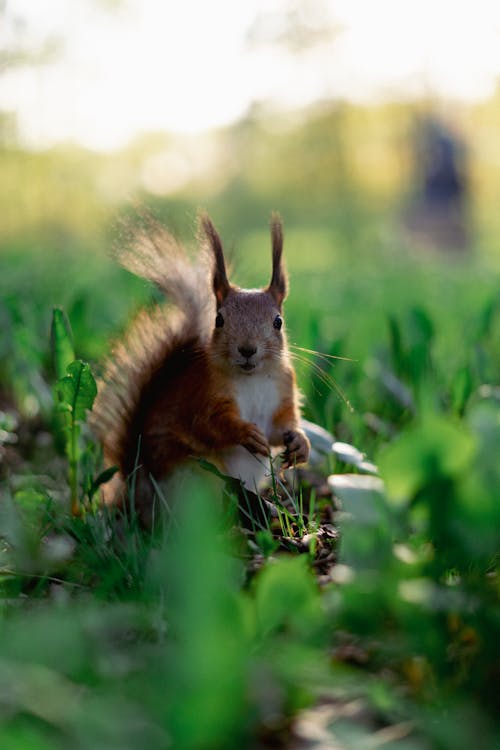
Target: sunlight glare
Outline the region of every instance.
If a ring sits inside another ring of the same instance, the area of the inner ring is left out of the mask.
[[[34,45],[49,34],[63,42],[61,55],[40,65],[7,69],[1,77],[0,110],[16,112],[21,138],[35,148],[69,140],[96,149],[117,149],[139,134],[151,131],[198,133],[230,123],[242,117],[254,102],[270,102],[276,108],[295,108],[326,98],[344,98],[360,101],[428,95],[472,100],[492,95],[500,72],[500,4],[494,0],[465,0],[461,4],[448,0],[379,0],[376,4],[360,0],[308,0],[324,12],[325,26],[332,34],[303,50],[294,51],[273,40],[251,46],[247,35],[258,17],[270,30],[286,8],[294,6],[284,0],[248,0],[243,4],[227,0],[185,0],[181,3],[126,0],[111,11],[89,0],[45,0],[44,4],[23,0],[12,0],[6,5],[11,16],[25,18],[27,39]]]

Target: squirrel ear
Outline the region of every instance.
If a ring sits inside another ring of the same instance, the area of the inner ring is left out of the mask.
[[[200,219],[202,229],[207,238],[214,257],[213,276],[213,288],[216,298],[218,307],[221,306],[230,291],[231,287],[226,274],[225,262],[221,240],[208,214],[202,214]]]
[[[272,242],[272,276],[270,284],[267,290],[273,296],[279,307],[280,307],[286,296],[288,287],[286,269],[282,259],[283,243],[283,229],[281,217],[278,213],[272,213],[270,225]]]

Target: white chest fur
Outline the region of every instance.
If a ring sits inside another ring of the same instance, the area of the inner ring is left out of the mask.
[[[240,413],[241,418],[257,425],[269,439],[271,431],[273,415],[279,405],[279,393],[277,385],[272,378],[264,375],[256,374],[239,378],[235,386],[235,397]],[[270,471],[270,460],[262,456],[254,456],[246,449],[241,446],[236,446],[225,452],[223,459],[225,472],[229,475],[238,478],[252,491],[256,491]]]
[[[279,393],[276,383],[270,376],[258,374],[238,378],[235,389],[235,395],[241,418],[257,425],[265,435],[269,438],[272,426],[272,418],[279,405]]]

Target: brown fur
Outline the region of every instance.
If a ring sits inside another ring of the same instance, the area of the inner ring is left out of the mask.
[[[134,475],[136,504],[147,513],[154,494],[150,476],[160,480],[190,457],[204,457],[224,467],[226,452],[241,445],[254,454],[268,455],[270,445],[285,445],[288,464],[307,460],[309,448],[307,439],[299,428],[299,405],[294,373],[290,364],[284,331],[273,324],[280,311],[287,287],[286,273],[282,261],[282,223],[276,215],[272,220],[273,271],[270,285],[265,290],[242,290],[231,285],[227,278],[221,241],[210,219],[205,215],[200,222],[206,239],[201,254],[193,264],[172,236],[154,223],[135,233],[133,247],[122,254],[122,262],[136,273],[155,282],[175,306],[141,313],[122,342],[116,347],[101,383],[93,414],[93,425],[103,445],[106,464],[119,466],[120,474],[104,492],[105,501],[114,501],[123,490],[125,478]],[[267,434],[256,424],[243,418],[241,412],[247,408],[265,412],[267,402],[259,403],[260,383],[265,400],[268,388],[272,399]],[[212,254],[211,271],[206,268],[207,250]],[[219,325],[213,325],[217,310]]]

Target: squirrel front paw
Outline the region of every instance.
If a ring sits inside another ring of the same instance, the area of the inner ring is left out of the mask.
[[[283,440],[285,447],[285,454],[283,467],[286,468],[292,467],[298,464],[307,463],[310,451],[310,443],[304,432],[299,429],[286,431],[283,435]]]
[[[244,427],[242,438],[240,443],[252,453],[266,456],[270,456],[270,447],[267,439],[260,429],[254,423],[246,423]]]

